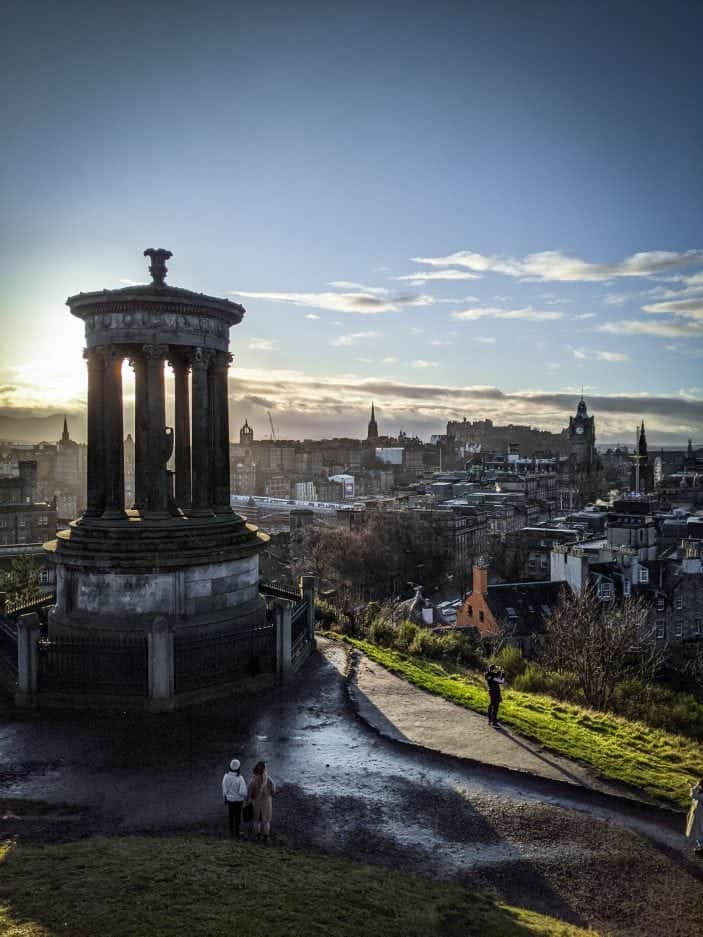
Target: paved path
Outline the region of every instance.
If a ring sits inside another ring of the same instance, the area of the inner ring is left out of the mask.
[[[280,789],[274,801],[274,842],[329,851],[373,863],[449,879],[496,894],[509,904],[522,905],[623,937],[699,937],[703,932],[703,886],[700,867],[685,854],[681,817],[554,779],[461,760],[386,740],[356,716],[346,687],[346,650],[336,642],[321,643],[321,653],[312,657],[291,685],[252,697],[228,700],[186,712],[158,715],[37,714],[0,723],[0,837],[65,840],[95,833],[183,832],[223,836],[227,825],[219,787],[225,765],[235,754],[248,772],[259,757],[267,760]]]
[[[650,803],[650,799],[622,785],[597,777],[585,766],[544,749],[540,744],[527,739],[506,727],[495,729],[488,726],[486,717],[427,692],[396,676],[358,651],[354,651],[350,683],[351,696],[360,716],[370,725],[387,737],[397,741],[414,744],[443,753],[548,779],[573,784],[613,796],[624,796]]]

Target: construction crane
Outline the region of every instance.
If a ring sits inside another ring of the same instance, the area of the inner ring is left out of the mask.
[[[275,428],[270,411],[267,411],[270,426],[271,434],[271,441],[275,441],[277,437]]]

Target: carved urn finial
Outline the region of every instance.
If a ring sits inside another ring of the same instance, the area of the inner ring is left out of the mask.
[[[148,256],[151,261],[149,269],[153,281],[152,285],[159,286],[164,286],[167,272],[166,261],[173,256],[171,251],[163,249],[157,249],[149,248],[144,251],[144,256]]]

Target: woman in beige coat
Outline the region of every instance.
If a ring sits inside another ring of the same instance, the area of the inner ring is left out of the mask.
[[[686,836],[694,842],[694,852],[703,854],[703,777],[690,791],[692,803],[687,817]]]
[[[257,840],[262,838],[267,842],[269,838],[272,815],[272,798],[276,791],[275,782],[268,776],[265,761],[260,761],[254,766],[252,778],[248,788],[248,798],[252,802],[254,810],[253,819],[253,824]]]

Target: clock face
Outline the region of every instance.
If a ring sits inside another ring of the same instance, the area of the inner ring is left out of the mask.
[[[578,426],[575,428],[575,432],[580,435],[584,433],[584,429],[583,426]]]

